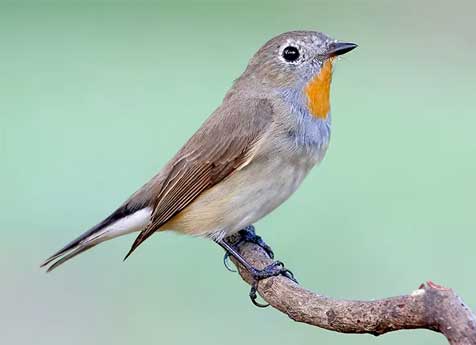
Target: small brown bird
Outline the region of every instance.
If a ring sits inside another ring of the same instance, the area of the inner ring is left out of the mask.
[[[337,41],[322,33],[310,31],[295,31],[282,34],[268,41],[252,58],[243,74],[236,80],[221,104],[163,169],[108,217],[46,260],[42,266],[50,265],[48,271],[52,270],[73,257],[107,240],[136,231],[140,231],[126,258],[144,241],[156,231],[174,230],[182,233],[211,238],[223,247],[259,279],[282,273],[280,269],[256,270],[241,257],[224,238],[247,227],[269,213],[286,200],[298,187],[311,168],[321,161],[328,147],[330,135],[330,88],[334,58],[355,48],[356,44]]]

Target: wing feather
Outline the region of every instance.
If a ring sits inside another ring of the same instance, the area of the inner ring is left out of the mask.
[[[125,259],[144,241],[171,218],[185,208],[204,191],[218,183],[238,169],[242,168],[251,162],[253,153],[257,151],[256,146],[272,123],[272,105],[267,99],[252,99],[247,102],[233,102],[240,104],[244,104],[245,110],[235,106],[228,106],[222,105],[202,126],[169,163],[166,167],[167,174],[156,195],[149,225],[139,234],[124,259]]]

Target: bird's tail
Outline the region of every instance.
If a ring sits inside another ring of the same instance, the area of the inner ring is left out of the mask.
[[[40,267],[44,267],[48,266],[47,272],[51,271],[77,255],[95,246],[100,243],[113,238],[133,232],[142,230],[148,223],[151,215],[151,208],[147,207],[134,211],[130,211],[123,207],[117,210],[107,218],[69,243],[64,247],[44,261]]]

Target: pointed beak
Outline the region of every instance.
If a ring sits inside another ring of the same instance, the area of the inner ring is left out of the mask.
[[[329,58],[334,57],[345,54],[356,48],[358,45],[353,43],[345,42],[332,42],[328,47],[328,51],[327,49],[326,56]]]

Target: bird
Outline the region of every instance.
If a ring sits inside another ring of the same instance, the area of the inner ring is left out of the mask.
[[[244,72],[233,83],[220,105],[162,169],[106,218],[56,252],[41,264],[49,272],[79,254],[105,241],[130,233],[139,232],[124,260],[155,232],[170,231],[208,238],[221,246],[251,273],[257,280],[283,273],[280,263],[260,271],[248,263],[226,239],[230,236],[248,228],[279,206],[294,193],[310,170],[321,162],[329,146],[331,123],[330,94],[333,66],[338,57],[356,48],[358,44],[336,40],[319,31],[291,31],[277,35],[264,44],[251,58]]]

